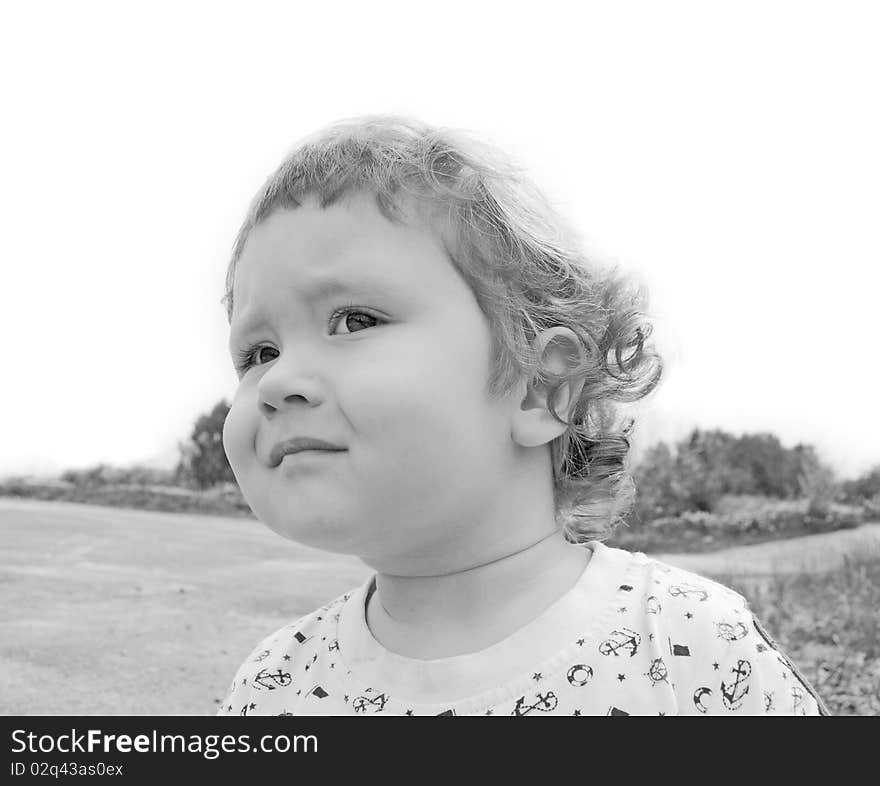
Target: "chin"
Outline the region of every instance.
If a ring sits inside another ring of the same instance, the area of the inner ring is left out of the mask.
[[[319,517],[292,521],[288,518],[282,520],[276,517],[270,519],[259,519],[278,535],[304,546],[330,552],[348,554],[356,553],[358,545],[359,538],[353,537],[352,525],[348,526],[339,523],[338,519],[329,521],[323,517]]]

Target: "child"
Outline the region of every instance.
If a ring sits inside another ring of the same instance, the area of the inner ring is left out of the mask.
[[[369,581],[266,637],[241,664],[218,715],[525,715],[828,714],[821,701],[754,618],[742,596],[708,579],[602,544],[632,504],[633,486],[624,469],[632,423],[618,431],[615,405],[645,397],[661,379],[661,359],[649,344],[640,293],[623,276],[588,263],[559,217],[516,166],[470,137],[395,117],[369,117],[337,124],[302,142],[257,195],[237,239],[227,278],[226,304],[239,385],[224,427],[223,445],[244,496],[257,517],[281,536],[327,551],[356,555],[374,571]]]

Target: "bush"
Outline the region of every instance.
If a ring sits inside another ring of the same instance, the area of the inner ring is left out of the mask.
[[[869,470],[860,477],[854,480],[849,481],[845,481],[842,485],[844,496],[844,501],[855,503],[873,500],[880,496],[880,464]]]
[[[866,518],[871,519],[880,519],[880,492],[877,492],[872,498],[865,500],[862,504],[863,513]]]
[[[660,542],[664,539],[674,542],[681,539],[709,538],[728,545],[742,539],[744,535],[760,536],[761,540],[791,537],[856,527],[865,522],[866,516],[863,507],[832,503],[825,514],[817,515],[809,513],[809,500],[774,501],[761,507],[753,507],[740,510],[731,509],[732,502],[729,498],[724,505],[724,512],[689,511],[676,516],[659,517],[650,522],[648,530],[652,536]]]
[[[59,475],[60,480],[80,486],[92,486],[118,484],[160,485],[176,485],[173,470],[135,465],[127,467],[117,467],[101,463],[87,468],[66,470]]]
[[[808,502],[808,514],[814,518],[821,518],[827,516],[838,489],[832,470],[819,463],[806,463],[798,478],[801,494]]]

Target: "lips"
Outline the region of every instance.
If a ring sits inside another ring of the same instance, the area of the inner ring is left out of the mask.
[[[271,450],[269,459],[271,467],[277,467],[281,462],[285,455],[306,450],[343,451],[346,449],[316,438],[304,437],[298,437],[279,442]]]

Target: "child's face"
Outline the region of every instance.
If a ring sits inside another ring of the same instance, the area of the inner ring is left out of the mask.
[[[458,553],[502,493],[513,454],[507,400],[491,401],[486,391],[491,359],[490,327],[471,290],[450,262],[439,239],[411,214],[405,225],[391,223],[377,209],[372,196],[359,194],[322,210],[312,199],[295,209],[276,211],[251,231],[236,269],[230,348],[236,363],[239,351],[257,345],[250,368],[239,372],[239,384],[223,432],[224,448],[244,495],[257,517],[278,533],[309,546],[393,562],[414,555]],[[280,441],[302,436],[317,438],[346,449],[339,452],[308,452],[287,457],[277,466],[271,466],[270,451]],[[326,276],[336,277],[349,287],[333,294],[318,294],[311,283]],[[332,316],[351,303],[351,311]]]

